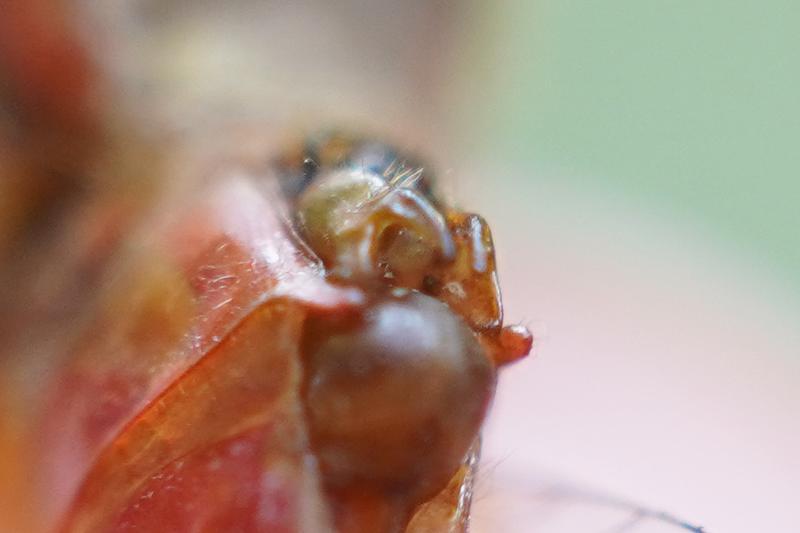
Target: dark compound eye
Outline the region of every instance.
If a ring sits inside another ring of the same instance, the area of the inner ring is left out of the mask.
[[[391,144],[338,131],[323,131],[307,137],[304,141],[287,150],[273,162],[280,183],[287,198],[292,199],[297,198],[320,174],[343,169],[355,170],[382,177],[387,181],[404,182],[405,186],[417,191],[433,203],[437,204],[429,168],[414,157],[400,152]]]
[[[463,321],[438,300],[415,292],[395,291],[379,298],[363,316],[343,322],[330,322],[319,318],[307,329],[313,336],[305,341],[307,369],[306,404],[312,442],[327,486],[334,491],[357,489],[402,495],[408,501],[419,501],[441,490],[456,470],[475,439],[495,385],[495,369],[473,333]]]
[[[401,157],[395,149],[389,145],[378,141],[365,141],[358,144],[354,149],[348,158],[350,165],[379,175],[383,175],[389,167],[397,162]]]

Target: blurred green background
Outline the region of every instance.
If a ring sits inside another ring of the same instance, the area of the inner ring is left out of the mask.
[[[479,122],[468,130],[468,143],[481,143],[497,157],[554,170],[559,179],[572,180],[575,187],[608,191],[654,209],[663,209],[691,226],[720,240],[728,250],[796,294],[800,292],[800,148],[800,3],[789,1],[766,2],[694,1],[643,2],[634,0],[600,2],[555,0],[473,3],[462,41],[471,49],[459,52],[461,71],[468,80],[464,104],[457,114]]]

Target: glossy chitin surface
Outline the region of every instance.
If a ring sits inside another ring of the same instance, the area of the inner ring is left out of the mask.
[[[39,454],[43,460],[42,487],[46,492],[48,522],[55,524],[64,513],[70,516],[66,530],[94,531],[112,516],[88,519],[83,516],[118,513],[126,492],[134,489],[149,474],[182,456],[212,445],[238,430],[249,430],[259,417],[276,424],[279,418],[273,397],[286,390],[283,410],[297,409],[297,376],[286,371],[287,364],[298,365],[298,323],[309,309],[342,309],[360,302],[360,293],[330,286],[319,276],[316,265],[303,257],[287,238],[281,238],[281,222],[251,182],[232,180],[220,185],[179,216],[165,225],[147,229],[159,235],[137,249],[113,284],[92,324],[54,383],[51,401],[45,410]],[[242,334],[248,343],[260,339],[263,345],[249,350],[236,342],[236,329],[271,311],[270,319],[261,318],[262,326]],[[286,300],[287,310],[276,315],[273,307]],[[117,502],[100,504],[94,498],[100,496]],[[125,463],[133,470],[125,474]],[[300,428],[295,419],[289,425]]]
[[[177,159],[163,168],[214,169],[215,175],[165,198],[125,230],[126,238],[104,251],[102,292],[80,321],[82,333],[71,338],[41,387],[43,400],[16,432],[9,452],[27,459],[13,474],[20,478],[18,500],[29,510],[23,532],[185,531],[388,532],[462,531],[466,528],[481,424],[494,392],[497,366],[528,353],[531,337],[520,327],[503,327],[491,237],[481,217],[450,210],[437,199],[428,178],[382,144],[336,135],[319,137],[276,159],[224,156],[213,166],[199,158]],[[362,163],[372,158],[372,167],[352,165],[357,152]]]
[[[482,218],[448,208],[438,197],[422,166],[381,143],[339,134],[317,135],[267,162],[276,145],[254,132],[221,131],[178,139],[152,131],[146,110],[128,115],[116,105],[120,96],[73,32],[67,3],[11,1],[7,17],[0,17],[0,73],[6,82],[0,95],[0,169],[9,202],[0,219],[0,257],[24,257],[0,273],[21,283],[5,283],[0,334],[0,507],[0,529],[27,532],[203,531],[284,532],[463,531],[466,527],[481,424],[494,391],[497,366],[527,354],[532,338],[523,328],[504,327],[490,232]]]

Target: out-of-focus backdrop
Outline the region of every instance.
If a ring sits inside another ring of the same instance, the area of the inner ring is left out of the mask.
[[[540,336],[537,357],[507,372],[487,445],[499,469],[518,479],[538,469],[687,516],[714,531],[789,531],[796,527],[797,483],[800,476],[800,164],[795,144],[800,137],[798,57],[800,9],[790,2],[562,2],[541,0],[474,6],[459,57],[461,78],[450,87],[463,99],[452,120],[461,125],[458,144],[463,153],[478,154],[486,183],[470,182],[469,197],[493,222],[500,249],[509,316],[528,319]]]
[[[678,513],[714,531],[789,531],[796,528],[797,482],[800,477],[800,161],[796,144],[800,136],[800,75],[798,59],[800,10],[794,2],[571,2],[540,0],[474,5],[460,33],[459,75],[450,86],[461,103],[451,117],[457,125],[459,150],[477,156],[480,172],[465,195],[491,219],[500,249],[508,315],[528,320],[540,337],[536,357],[506,372],[489,434],[488,453],[498,470],[532,492],[528,471],[568,477],[589,490],[602,487],[619,496]],[[517,502],[490,501],[485,507],[508,519],[507,531],[521,531]],[[583,522],[566,523],[564,531],[588,531]],[[581,521],[581,509],[569,516]]]
[[[800,110],[798,62],[800,10],[794,2],[774,0],[759,3],[703,2],[442,1],[376,2],[135,1],[102,3],[83,1],[59,3],[100,65],[104,86],[97,101],[115,121],[134,121],[140,133],[169,131],[172,138],[211,137],[239,123],[279,131],[345,124],[389,137],[435,162],[444,193],[490,220],[497,244],[508,319],[528,324],[536,336],[536,355],[504,373],[488,429],[473,521],[476,531],[624,531],[667,531],[665,524],[623,510],[628,503],[676,514],[713,532],[789,531],[796,527],[797,482],[800,478],[800,253]],[[20,218],[0,217],[0,237],[14,234]],[[18,206],[16,185],[2,184],[7,206]]]

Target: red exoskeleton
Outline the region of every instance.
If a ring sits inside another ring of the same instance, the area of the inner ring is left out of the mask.
[[[532,340],[523,328],[503,327],[491,238],[483,220],[442,207],[429,192],[429,183],[378,145],[333,135],[260,176],[239,169],[230,172],[167,221],[149,227],[143,262],[127,258],[120,276],[56,380],[40,441],[52,506],[61,531],[153,530],[166,523],[171,531],[392,531],[415,530],[446,520],[460,525],[466,518],[473,447],[494,388],[496,367],[527,354]],[[374,156],[387,156],[372,169],[362,162]]]
[[[82,313],[59,318],[69,328],[37,379],[43,382],[24,419],[7,416],[4,471],[9,482],[3,504],[23,511],[5,527],[35,531],[87,532],[106,531],[458,531],[466,528],[480,427],[495,387],[497,367],[527,354],[532,337],[522,327],[504,327],[490,231],[480,216],[459,212],[440,201],[423,169],[382,143],[338,134],[318,135],[275,158],[270,143],[242,150],[222,141],[210,157],[192,145],[182,152],[177,142],[167,151],[140,141],[133,157],[126,145],[129,133],[108,133],[84,103],[93,86],[91,70],[66,33],[31,58],[17,50],[27,27],[52,31],[62,20],[36,3],[16,5],[2,49],[11,87],[7,154],[38,180],[75,179],[98,172],[122,175],[128,158],[153,157],[145,164],[133,163],[164,180],[191,184],[161,191],[151,210],[98,201],[118,216],[100,216],[82,204],[65,223],[78,248],[64,253],[63,268],[103,280],[99,298],[81,303]],[[26,334],[8,332],[9,346],[31,346]],[[37,320],[37,310],[23,304],[21,322]],[[81,302],[82,293],[49,295]],[[97,236],[87,239],[75,232],[81,227]],[[64,42],[65,70],[57,69]],[[68,94],[51,89],[61,85],[74,87]],[[81,150],[57,150],[69,141]],[[38,146],[47,157],[30,156]],[[8,399],[12,406],[24,392]]]

